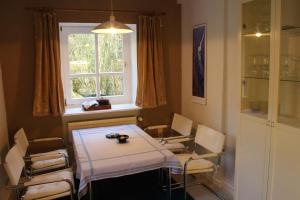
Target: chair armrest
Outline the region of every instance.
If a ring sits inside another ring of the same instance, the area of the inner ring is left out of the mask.
[[[195,139],[189,136],[174,136],[172,137],[166,137],[161,139],[161,141],[164,141],[168,143],[176,143],[181,142],[194,140]],[[183,141],[180,141],[181,140]]]
[[[29,140],[30,143],[42,142],[53,141],[60,141],[64,142],[63,138],[59,137],[50,137],[46,138],[41,138]]]
[[[66,144],[63,138],[59,137],[49,137],[47,138],[41,138],[29,140],[29,142],[30,144],[35,143],[46,142],[53,141],[57,141],[62,143],[64,147],[65,145],[66,147],[65,143]]]
[[[144,131],[151,130],[161,129],[168,128],[168,125],[157,125],[153,126],[150,126],[145,128]]]
[[[221,154],[211,153],[207,153],[209,154],[197,155],[193,155],[191,158],[191,160],[197,160],[207,158],[219,157],[220,155]]]
[[[60,157],[66,157],[66,155],[60,152],[53,152],[53,153],[38,155],[29,155],[24,157],[24,159],[29,159],[29,160],[33,158],[46,157],[46,156],[49,157],[53,156],[53,158]],[[47,158],[50,159],[52,158]]]
[[[188,138],[182,138],[170,140],[165,140],[163,142],[165,141],[165,143],[174,144],[175,143],[179,143],[191,141],[195,141],[194,140],[193,138],[186,137]]]
[[[168,141],[173,140],[187,138],[191,138],[188,136],[171,136],[173,137],[169,137],[163,138],[163,140]]]

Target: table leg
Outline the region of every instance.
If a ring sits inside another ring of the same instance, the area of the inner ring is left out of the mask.
[[[169,200],[173,199],[172,198],[172,190],[171,185],[172,187],[172,183],[171,180],[172,182],[171,172],[171,168],[168,168],[168,192]]]
[[[161,185],[161,169],[158,169],[158,183],[160,187]]]
[[[92,200],[93,198],[92,185],[92,181],[90,181],[89,184],[89,200]]]

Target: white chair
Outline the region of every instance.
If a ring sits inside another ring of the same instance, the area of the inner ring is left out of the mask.
[[[36,176],[28,178],[29,177],[21,179],[21,175],[25,165],[24,161],[16,145],[14,145],[9,151],[6,156],[4,164],[5,169],[9,178],[10,184],[11,185],[6,187],[10,189],[15,189],[17,193],[17,199],[28,200],[47,200],[70,196],[72,200],[75,192],[74,187],[74,183],[73,174],[71,169],[67,169]]]
[[[191,136],[191,131],[193,123],[193,121],[179,114],[175,113],[172,122],[170,129],[171,132],[174,132],[180,134],[180,136],[166,137],[162,137],[163,129],[168,129],[168,125],[161,125],[151,126],[144,129],[147,133],[148,130],[157,130],[161,137],[158,140],[166,147],[171,151],[174,152],[180,152],[184,150],[185,148],[185,144],[184,146],[183,142],[194,140]],[[170,136],[173,133],[169,133]]]
[[[31,162],[30,167],[30,172],[34,174],[34,173],[38,173],[56,169],[69,167],[69,163],[68,154],[66,150],[67,149],[60,149],[43,153],[31,154],[28,153],[28,147],[29,147],[31,143],[43,142],[54,141],[60,141],[64,143],[62,139],[62,138],[55,137],[30,140],[30,142],[27,138],[25,132],[23,128],[22,128],[15,134],[14,139],[15,143],[19,150],[25,161],[29,161]]]
[[[183,181],[184,195],[184,199],[186,199],[186,195],[187,175],[192,174],[215,172],[218,167],[219,167],[220,157],[222,153],[224,146],[225,140],[225,136],[224,134],[203,125],[198,125],[198,126],[195,138],[195,148],[198,144],[210,152],[208,153],[199,155],[195,150],[190,153],[176,154],[177,158],[184,167],[183,174]],[[218,163],[214,162],[210,160],[212,158],[218,158]]]

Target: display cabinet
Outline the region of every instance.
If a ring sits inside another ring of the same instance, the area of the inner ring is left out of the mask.
[[[300,24],[297,26],[287,24],[281,27],[280,44],[279,83],[278,122],[284,124],[300,128]],[[288,10],[282,10],[282,21],[288,23],[287,19],[284,18],[288,16]],[[295,1],[299,9],[300,7],[300,1]],[[281,7],[286,9],[286,6]],[[299,15],[298,20],[300,21]]]
[[[269,199],[276,200],[285,199],[289,200],[300,199],[300,117],[300,0],[251,0],[249,1],[242,1],[241,6],[241,98],[240,130],[237,139],[237,158],[235,199],[242,200],[261,200]]]
[[[270,65],[270,45],[271,39],[270,35],[271,25],[271,0],[266,0],[264,1],[252,1],[242,4],[242,33],[241,37],[242,41],[242,92],[241,109],[242,113],[252,114],[266,119],[268,115],[268,101],[269,87]]]

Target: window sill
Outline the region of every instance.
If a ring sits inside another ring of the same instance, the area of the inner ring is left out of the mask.
[[[113,107],[110,109],[101,110],[89,111],[85,111],[80,107],[66,107],[65,112],[63,115],[63,117],[79,116],[88,115],[98,114],[105,113],[116,113],[130,111],[134,111],[142,109],[134,104],[116,104],[111,106]]]

